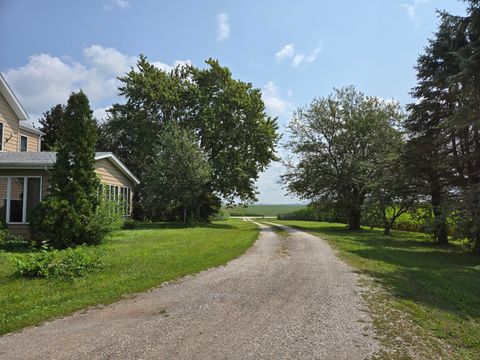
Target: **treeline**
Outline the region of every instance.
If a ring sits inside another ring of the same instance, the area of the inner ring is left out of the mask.
[[[112,105],[105,121],[97,124],[97,151],[112,151],[141,180],[141,184],[134,188],[133,207],[133,217],[139,220],[156,220],[209,221],[220,209],[223,202],[252,202],[256,200],[255,182],[260,174],[275,157],[275,148],[279,138],[276,119],[267,115],[260,91],[250,84],[232,78],[231,72],[214,60],[206,60],[206,68],[191,66],[178,67],[168,73],[154,66],[144,56],[140,56],[135,68],[120,78],[121,84],[119,91],[125,102]],[[44,150],[56,150],[61,144],[65,106],[57,105],[44,114],[41,124],[46,135],[43,142]]]
[[[296,111],[289,125],[291,138],[287,145],[295,159],[287,164],[289,170],[282,178],[289,191],[319,207],[331,209],[353,229],[358,229],[365,219],[379,219],[387,235],[401,216],[417,208],[429,205],[432,216],[431,232],[438,244],[448,244],[449,234],[469,239],[474,250],[480,253],[480,5],[478,1],[468,0],[467,16],[456,16],[443,12],[439,13],[440,26],[416,64],[418,85],[411,91],[415,101],[404,110],[396,103],[365,95],[352,87],[343,88],[324,98],[315,99],[311,104]]]
[[[390,229],[415,232],[432,233],[434,225],[434,219],[431,207],[427,202],[421,206],[403,213],[398,217]],[[315,221],[337,223],[345,223],[346,219],[342,215],[331,210],[319,209],[310,204],[307,208],[288,213],[280,214],[276,217],[280,220],[298,220]],[[373,213],[367,213],[362,215],[361,225],[365,227],[376,228],[380,228],[384,226],[382,218]],[[446,220],[449,227],[449,236],[455,232],[455,224],[452,217]],[[387,209],[388,212],[394,209]]]

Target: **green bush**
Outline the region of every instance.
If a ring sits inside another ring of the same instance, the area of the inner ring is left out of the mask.
[[[90,272],[103,266],[99,254],[89,247],[84,245],[73,248],[69,248],[64,250],[52,250],[45,246],[42,251],[38,253],[30,254],[15,258],[17,266],[17,272],[22,276],[28,278],[44,278],[55,277],[72,278],[84,276]]]
[[[141,222],[138,221],[134,219],[130,218],[125,218],[123,221],[122,228],[125,229],[133,229],[138,227]]]
[[[100,242],[113,232],[122,228],[125,220],[123,216],[123,205],[112,201],[102,200],[96,210],[95,214],[91,218],[88,224],[88,229],[91,239],[96,239],[97,244]]]
[[[229,219],[230,218],[230,214],[220,209],[216,214],[212,214],[209,218],[209,222],[216,221],[225,221]]]
[[[0,244],[3,244],[9,240],[9,236],[10,234],[4,222],[2,221],[0,221]]]
[[[280,214],[276,217],[280,220],[302,220],[311,221],[334,222],[341,222],[342,220],[336,215],[334,211],[321,208],[310,205],[305,208],[303,208],[293,212],[282,214]]]
[[[35,244],[47,244],[54,248],[60,249],[82,244],[95,244],[99,243],[112,232],[121,228],[123,221],[119,204],[109,201],[102,200],[97,207],[96,211],[89,216],[78,214],[70,203],[65,200],[60,200],[56,197],[47,197],[31,212],[30,229],[32,236],[32,242]]]

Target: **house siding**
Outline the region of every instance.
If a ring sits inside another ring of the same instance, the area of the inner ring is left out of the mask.
[[[107,159],[101,159],[96,161],[95,166],[95,170],[102,184],[124,187],[128,187],[132,189],[133,183]],[[17,177],[28,176],[38,176],[42,177],[42,193],[41,198],[43,199],[48,192],[49,184],[49,174],[47,170],[37,169],[0,169],[0,177],[9,176]],[[8,224],[8,229],[14,234],[24,237],[28,239],[30,236],[28,224]],[[6,193],[2,195],[0,190],[0,195],[1,199],[6,198]],[[132,196],[132,192],[130,192],[130,196]]]
[[[19,119],[15,114],[3,95],[0,93],[0,120],[3,124],[3,147],[2,151],[16,152],[18,148]]]
[[[48,190],[49,182],[49,175],[47,170],[35,169],[30,170],[24,169],[0,169],[0,177],[9,176],[17,177],[28,176],[38,176],[42,177],[42,193],[41,198],[43,199]],[[27,224],[8,224],[7,226],[11,233],[15,235],[21,236],[25,238],[30,238],[29,225]],[[6,197],[6,192],[4,195],[0,190],[0,196],[3,202]]]
[[[26,131],[25,130],[21,130],[19,131],[18,140],[18,150],[16,151],[20,151],[21,141],[20,142],[21,136],[25,136],[28,138],[27,143],[27,151],[30,152],[37,152],[40,150],[39,147],[40,136]]]
[[[132,182],[119,170],[107,159],[101,159],[96,161],[95,166],[95,170],[99,177],[101,182],[105,184],[124,187],[128,187],[132,188]]]

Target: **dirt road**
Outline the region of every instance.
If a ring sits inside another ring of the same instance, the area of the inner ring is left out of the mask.
[[[337,258],[326,242],[306,233],[285,227],[289,235],[275,232],[271,227],[262,225],[262,232],[257,242],[246,254],[222,267],[212,269],[108,306],[89,310],[47,323],[43,326],[0,337],[0,359],[240,359],[366,359],[379,349],[371,325],[371,320],[361,299],[358,275]]]

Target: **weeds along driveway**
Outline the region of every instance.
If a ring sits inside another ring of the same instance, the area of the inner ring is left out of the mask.
[[[337,258],[326,242],[306,233],[289,228],[279,231],[275,228],[260,224],[262,230],[259,239],[246,254],[222,267],[211,269],[163,286],[129,299],[104,307],[77,313],[71,316],[0,338],[0,359],[218,359],[301,358],[310,359],[361,359],[369,357],[379,349],[372,329],[371,320],[362,301],[357,276],[351,269]]]

